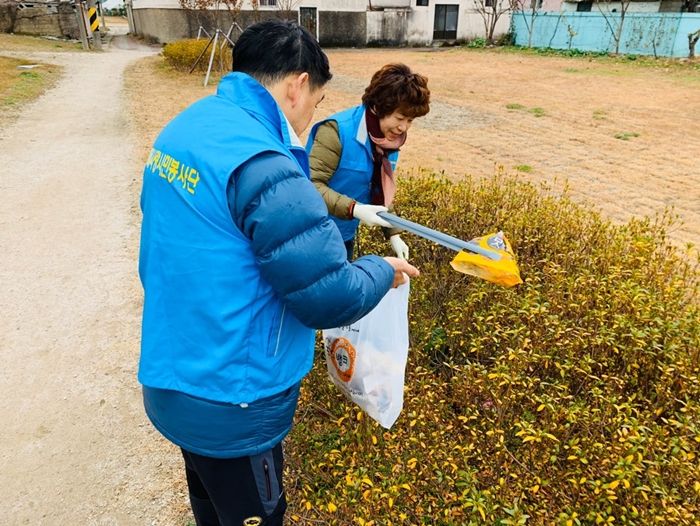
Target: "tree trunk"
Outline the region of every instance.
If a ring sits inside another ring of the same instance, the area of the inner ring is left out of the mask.
[[[488,40],[489,44],[493,44],[494,43],[493,38],[493,36],[495,32],[495,27],[498,19],[496,14],[495,11],[495,6],[494,8],[494,12],[491,19]]]
[[[700,38],[700,29],[695,32],[688,35],[689,45],[689,59],[693,59],[695,56],[695,46]]]

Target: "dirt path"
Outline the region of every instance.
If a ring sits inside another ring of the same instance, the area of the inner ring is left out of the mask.
[[[0,521],[4,524],[144,525],[149,524],[175,524],[173,501],[182,501],[182,495],[175,495],[166,470],[179,468],[176,458],[152,429],[144,416],[135,372],[138,358],[140,298],[136,259],[138,242],[137,181],[141,163],[134,158],[135,144],[122,105],[122,79],[125,66],[153,52],[117,40],[108,52],[100,54],[74,53],[22,53],[24,57],[64,66],[64,76],[57,86],[25,109],[17,121],[0,132],[0,192],[4,201],[0,211],[0,309],[0,346],[2,395],[0,402],[0,478],[5,495],[0,504]]]

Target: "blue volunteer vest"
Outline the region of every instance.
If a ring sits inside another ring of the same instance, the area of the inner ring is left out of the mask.
[[[362,104],[331,116],[325,120],[314,125],[309,135],[307,143],[307,153],[311,151],[318,127],[327,121],[335,121],[338,126],[342,151],[338,166],[328,185],[332,189],[360,203],[369,204],[373,165],[372,145],[367,129],[365,118],[365,108]],[[347,220],[331,216],[341,232],[344,242],[354,238],[359,224],[357,219]],[[395,151],[388,156],[394,170],[397,164],[399,151]]]
[[[269,92],[249,75],[233,73],[222,79],[216,94],[196,102],[167,125],[156,141],[144,171],[141,205],[143,213],[139,271],[145,294],[144,302],[139,380],[144,386],[178,391],[208,400],[240,404],[276,394],[296,384],[310,369],[313,357],[314,331],[302,325],[291,312],[287,311],[268,283],[262,279],[248,240],[233,223],[228,205],[226,189],[232,172],[261,151],[274,151],[293,159],[308,177],[308,160],[305,150],[292,146],[285,118]]]

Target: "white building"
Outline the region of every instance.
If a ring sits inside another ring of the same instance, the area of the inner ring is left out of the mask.
[[[212,8],[205,10],[184,9],[181,3],[195,2],[188,0],[127,0],[127,7],[131,7],[132,32],[164,42],[196,36],[200,25],[208,30],[218,27],[227,30],[234,18],[240,26],[245,27],[256,21],[280,16],[297,20],[314,34],[323,46],[409,45],[416,46],[468,40],[485,36],[484,20],[477,10],[477,3],[497,4],[502,0],[260,0],[256,9],[250,0],[244,0],[240,12],[232,13],[224,1],[212,0]],[[495,37],[507,33],[511,18],[506,13],[497,21]]]

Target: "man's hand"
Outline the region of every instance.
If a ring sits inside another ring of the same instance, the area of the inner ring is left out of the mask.
[[[355,202],[353,209],[353,214],[354,218],[358,219],[363,223],[370,226],[378,226],[390,228],[391,224],[377,215],[378,212],[385,212],[389,210],[384,206],[363,204]]]
[[[407,277],[416,277],[420,275],[419,269],[411,265],[405,260],[394,257],[385,257],[384,259],[393,267],[395,272],[394,281],[392,287],[395,288],[401,285],[407,281]]]
[[[402,240],[399,234],[395,234],[390,237],[390,243],[397,257],[401,259],[408,260],[409,256],[409,248],[407,244]]]

